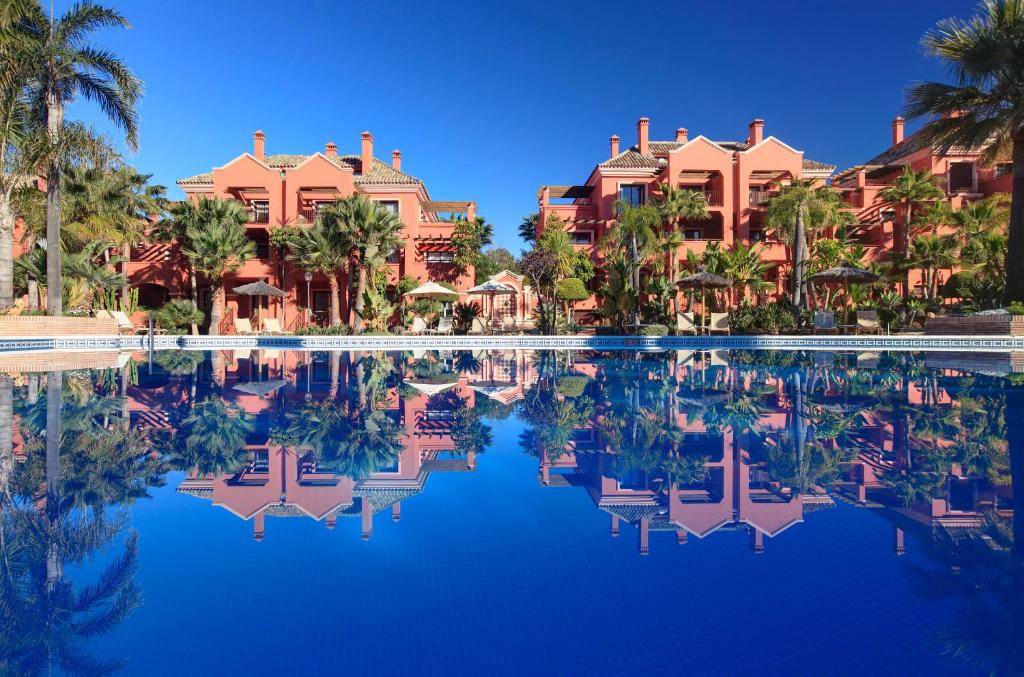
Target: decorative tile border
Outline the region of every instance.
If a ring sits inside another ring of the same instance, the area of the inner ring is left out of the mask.
[[[837,336],[717,336],[713,337],[559,336],[264,336],[186,336],[145,337],[141,336],[122,336],[0,337],[0,352],[60,350],[127,350],[170,349],[214,350],[265,348],[276,349],[320,350],[338,349],[367,350],[589,349],[632,350],[690,349],[846,350],[851,351],[912,350],[975,352],[998,352],[1024,350],[1024,336]]]

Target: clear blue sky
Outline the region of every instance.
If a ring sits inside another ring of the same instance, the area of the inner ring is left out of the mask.
[[[976,3],[965,0],[818,2],[807,0],[640,3],[523,1],[509,3],[473,2],[278,0],[102,0],[119,8],[133,24],[132,31],[103,33],[100,42],[120,55],[145,83],[139,151],[130,161],[181,196],[173,181],[218,165],[251,148],[251,133],[259,127],[267,133],[267,152],[314,152],[333,139],[342,153],[358,153],[360,131],[371,129],[381,160],[400,147],[405,171],[423,179],[434,199],[472,199],[496,227],[497,243],[518,252],[517,223],[534,208],[539,184],[583,182],[595,163],[605,158],[612,132],[633,144],[637,117],[651,117],[651,138],[670,138],[679,125],[714,139],[744,139],[751,118],[765,118],[767,130],[811,157],[845,167],[867,159],[888,145],[890,120],[902,107],[905,88],[913,80],[945,78],[942,68],[923,54],[919,37],[941,18],[972,13]],[[93,105],[74,106],[70,114],[105,128]],[[58,14],[71,1],[55,0]]]

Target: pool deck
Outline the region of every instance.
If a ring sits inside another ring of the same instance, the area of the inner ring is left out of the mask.
[[[839,351],[880,351],[1003,352],[1024,351],[1024,336],[996,335],[958,336],[907,335],[804,336],[675,336],[653,337],[631,336],[539,336],[529,335],[471,336],[203,336],[188,335],[147,337],[98,335],[17,337],[0,336],[0,355],[61,351],[133,351],[155,349],[218,350],[262,348],[294,350],[475,350],[484,349],[507,350],[587,350],[592,349],[625,350],[772,349]]]

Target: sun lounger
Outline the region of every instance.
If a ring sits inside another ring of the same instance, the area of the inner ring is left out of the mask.
[[[698,328],[695,322],[694,313],[690,312],[691,313],[676,313],[676,334],[698,334]]]
[[[262,321],[264,333],[273,334],[290,334],[293,332],[289,332],[282,329],[279,319],[275,318],[264,318]]]
[[[111,317],[117,322],[119,333],[130,335],[143,334],[148,334],[148,327],[144,326],[137,326],[133,324],[125,312],[121,311],[109,311],[109,317]],[[163,333],[163,331],[155,329],[153,333]],[[100,317],[98,310],[97,317]]]
[[[826,333],[838,333],[838,328],[836,324],[836,319],[834,313],[830,311],[816,311],[814,314],[814,322],[813,333],[817,334]]]
[[[451,317],[444,317],[440,319],[436,328],[427,330],[427,333],[431,334],[448,335],[452,333],[453,329],[453,322]]]
[[[426,321],[421,317],[414,317],[410,326],[405,329],[404,334],[409,335],[423,335],[427,330]]]
[[[472,335],[480,335],[487,334],[488,332],[487,326],[483,319],[479,318],[475,318],[473,321],[468,333]]]
[[[712,312],[710,315],[710,324],[708,328],[708,333],[723,332],[727,334],[731,334],[731,330],[728,313],[716,313]]]
[[[243,335],[255,335],[256,332],[254,331],[248,318],[234,318],[234,326],[236,334]]]
[[[868,311],[856,311],[856,333],[870,333],[877,334],[881,333],[881,326],[879,320],[877,311],[872,310]]]

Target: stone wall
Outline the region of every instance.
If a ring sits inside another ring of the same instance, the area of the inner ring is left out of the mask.
[[[0,336],[7,337],[36,337],[94,335],[118,335],[118,328],[115,320],[86,317],[61,317],[18,315],[0,315]]]
[[[946,316],[929,319],[926,324],[925,333],[931,335],[957,336],[962,335],[1001,335],[1024,336],[1024,316],[1005,315]]]

